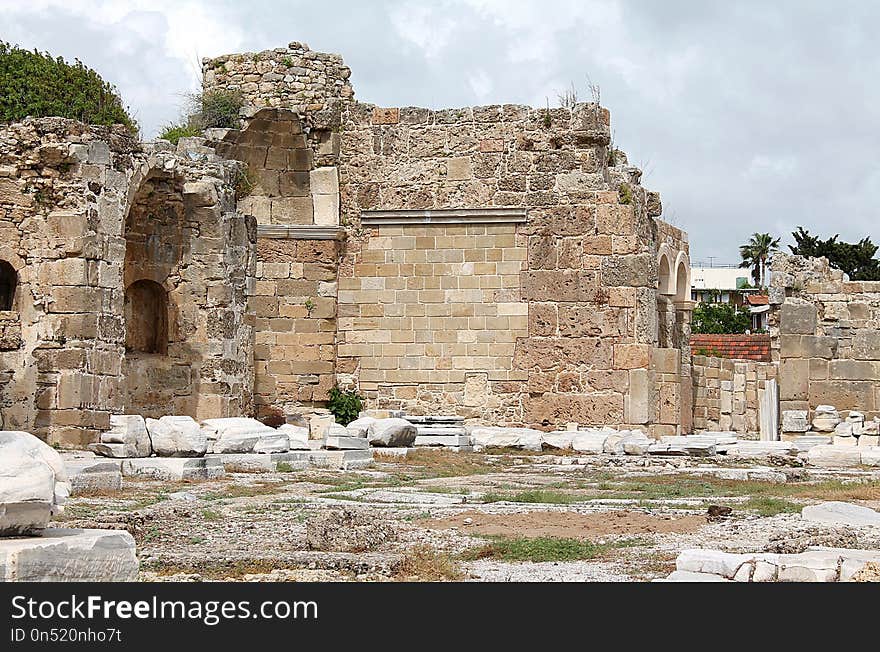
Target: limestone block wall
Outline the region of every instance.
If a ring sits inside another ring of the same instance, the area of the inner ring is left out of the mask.
[[[808,410],[811,419],[816,406],[824,404],[832,405],[842,411],[855,410],[864,412],[869,419],[880,415],[880,282],[849,282],[841,272],[829,268],[827,260],[778,255],[773,259],[771,299],[774,309],[771,315],[771,333],[780,370],[780,401],[782,410]]]
[[[509,420],[518,420],[517,404],[505,401],[503,393],[489,391],[491,387],[527,379],[527,372],[513,368],[517,340],[528,336],[528,304],[520,299],[521,270],[527,249],[517,246],[514,224],[456,224],[382,227],[372,229],[349,276],[339,279],[340,382],[350,386],[356,376],[360,391],[372,394],[381,408],[405,406],[435,412],[447,412],[458,408],[489,409]]]
[[[202,66],[204,89],[208,91],[220,89],[240,92],[247,105],[254,107],[279,107],[309,111],[318,111],[335,102],[351,100],[354,93],[349,81],[351,72],[339,55],[312,51],[305,43],[291,42],[288,47],[253,53],[232,54],[210,59],[203,59]]]
[[[628,166],[621,151],[611,157],[608,111],[594,105],[547,111],[508,105],[437,111],[413,108],[384,108],[354,103],[344,112],[340,170],[342,219],[351,229],[340,272],[339,333],[340,380],[359,386],[376,405],[403,408],[414,413],[439,410],[500,422],[552,427],[569,422],[656,428],[661,418],[659,377],[652,365],[658,342],[658,198],[638,186],[640,171]],[[670,372],[666,432],[681,429],[681,361]],[[668,236],[687,249],[680,231],[667,227]],[[678,335],[673,331],[668,344],[681,357]],[[427,358],[410,361],[406,348]],[[512,366],[506,359],[512,347]]]
[[[761,397],[767,386],[767,381],[778,379],[778,369],[775,363],[750,360],[738,360],[694,354],[692,370],[693,394],[693,427],[695,432],[706,431],[734,431],[744,436],[757,438],[760,428],[760,413]]]
[[[255,413],[258,418],[284,421],[283,415],[296,412],[299,406],[329,400],[328,392],[335,384],[336,358],[336,308],[338,253],[338,240],[293,239],[284,233],[283,237],[259,237],[257,244],[257,265],[255,285],[249,306],[254,319],[255,335],[254,360],[255,383],[254,392]]]
[[[144,149],[125,132],[88,127],[70,120],[42,119],[2,126],[0,134],[0,256],[18,272],[13,309],[0,316],[4,334],[0,348],[0,411],[5,427],[30,431],[52,442],[73,445],[88,444],[109,427],[109,416],[139,405],[154,392],[166,410],[185,407],[176,402],[186,396],[186,412],[196,416],[237,414],[250,406],[252,332],[245,321],[247,275],[252,273],[254,228],[231,210],[233,171],[209,151],[192,151],[179,158],[170,145]],[[137,281],[154,282],[169,302],[168,313],[159,316],[169,328],[163,352],[140,358],[143,367],[127,355],[126,296]],[[175,385],[174,399],[166,395],[167,366],[186,367],[187,380]],[[132,227],[131,216],[142,225],[157,219],[176,226],[162,234]],[[156,191],[154,202],[147,201],[148,191],[167,186],[174,192]],[[138,263],[126,266],[127,252],[137,253]]]

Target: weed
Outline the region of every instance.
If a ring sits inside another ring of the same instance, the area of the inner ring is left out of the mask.
[[[202,512],[202,516],[204,520],[209,521],[215,521],[220,520],[223,518],[221,513],[214,510],[208,509],[204,509]]]
[[[457,562],[450,554],[434,550],[426,546],[418,546],[407,551],[406,555],[395,576],[398,581],[407,581],[412,580],[424,582],[456,581],[465,578],[464,574],[459,567]]]
[[[536,538],[492,536],[486,545],[466,551],[463,555],[466,560],[495,559],[503,561],[548,562],[571,561],[593,559],[607,552],[610,547],[606,544],[597,544],[587,541],[569,538],[540,537]]]
[[[626,205],[633,205],[633,197],[632,190],[629,184],[623,183],[619,188],[619,203]]]
[[[360,396],[355,390],[341,390],[337,387],[330,389],[329,396],[330,399],[327,405],[327,409],[333,414],[339,424],[346,426],[357,418],[363,408],[363,403],[364,397]],[[308,300],[305,305],[310,314],[311,312]]]
[[[524,503],[558,504],[568,504],[579,501],[579,497],[560,492],[543,490],[531,490],[513,494],[506,494],[489,492],[485,494],[482,499],[484,503],[489,503],[505,501],[505,502]]]
[[[203,131],[194,126],[186,124],[180,124],[168,123],[160,134],[159,138],[170,142],[176,146],[181,138],[201,136]]]
[[[277,473],[290,473],[295,471],[294,467],[290,463],[281,461],[277,463],[276,468]]]

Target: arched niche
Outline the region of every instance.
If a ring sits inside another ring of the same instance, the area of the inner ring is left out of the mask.
[[[16,291],[18,284],[18,275],[14,267],[8,261],[0,260],[0,311],[10,311],[14,309],[15,297]]]
[[[678,302],[687,302],[691,300],[691,290],[690,265],[688,257],[684,253],[680,253],[676,262],[675,283],[675,300]]]
[[[158,354],[167,355],[168,347],[168,299],[167,292],[160,284],[148,279],[142,279],[131,284],[125,291],[125,319],[126,351],[133,353]]]

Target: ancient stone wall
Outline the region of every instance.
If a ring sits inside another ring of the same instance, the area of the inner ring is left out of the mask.
[[[234,169],[198,145],[179,156],[169,144],[144,149],[125,132],[87,127],[70,120],[41,118],[0,128],[0,258],[16,270],[18,280],[12,308],[2,314],[0,409],[5,427],[31,431],[52,442],[86,444],[109,427],[109,414],[161,405],[200,417],[234,415],[251,408],[252,332],[245,318],[247,276],[253,273],[253,244],[256,228],[233,211]],[[154,315],[152,326],[138,306],[128,305],[129,316],[141,321],[126,323],[126,294],[130,304],[152,296],[152,310],[166,302],[168,313]],[[167,332],[167,340],[156,345],[156,332]]]
[[[658,231],[659,198],[638,186],[640,171],[627,165],[623,152],[610,153],[609,113],[595,104],[547,111],[509,105],[437,111],[352,104],[343,118],[340,176],[343,221],[351,227],[340,273],[339,363],[347,370],[342,380],[356,384],[376,405],[401,408],[414,413],[441,410],[494,421],[550,427],[569,422],[649,428],[665,419],[673,433],[679,429],[682,397],[680,360],[669,371],[668,407],[661,417],[660,379],[652,364],[658,341]],[[681,355],[679,332],[686,332],[685,316],[669,340],[676,357]],[[686,252],[686,239],[668,224],[665,235]]]
[[[343,64],[342,56],[312,51],[307,45],[292,41],[287,47],[255,53],[232,54],[210,59],[204,59],[202,63],[203,86],[206,91],[223,90],[240,92],[246,104],[251,107],[279,107],[311,112],[320,111],[331,104],[352,99],[354,94],[350,82],[351,70]]]
[[[880,282],[851,282],[839,271],[830,268],[826,259],[809,259],[793,256],[777,255],[772,262],[772,284],[770,299],[774,308],[770,322],[774,345],[774,354],[779,361],[781,411],[808,411],[810,420],[818,405],[831,405],[843,412],[853,410],[864,412],[869,421],[880,414]]]
[[[733,431],[743,436],[756,438],[760,430],[760,414],[762,393],[767,389],[767,381],[778,379],[777,365],[771,362],[762,362],[751,360],[737,360],[694,354],[692,367],[694,431]]]

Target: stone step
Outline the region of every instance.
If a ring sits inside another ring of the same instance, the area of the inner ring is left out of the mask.
[[[404,415],[402,418],[414,424],[460,424],[464,422],[464,417],[454,416],[439,416],[435,415],[425,416],[418,416]]]
[[[173,481],[196,480],[209,480],[222,477],[225,473],[222,463],[215,456],[199,458],[130,458],[122,461],[122,476],[135,476],[148,477],[159,480]]]
[[[428,427],[424,426],[417,426],[417,434],[420,436],[468,436],[466,429],[459,427],[437,426],[432,426]]]
[[[365,450],[369,449],[369,443],[367,439],[359,437],[339,436],[331,436],[324,439],[324,448],[330,450]]]
[[[472,438],[466,435],[420,435],[416,437],[415,444],[416,447],[451,447],[472,446],[473,442]]]

